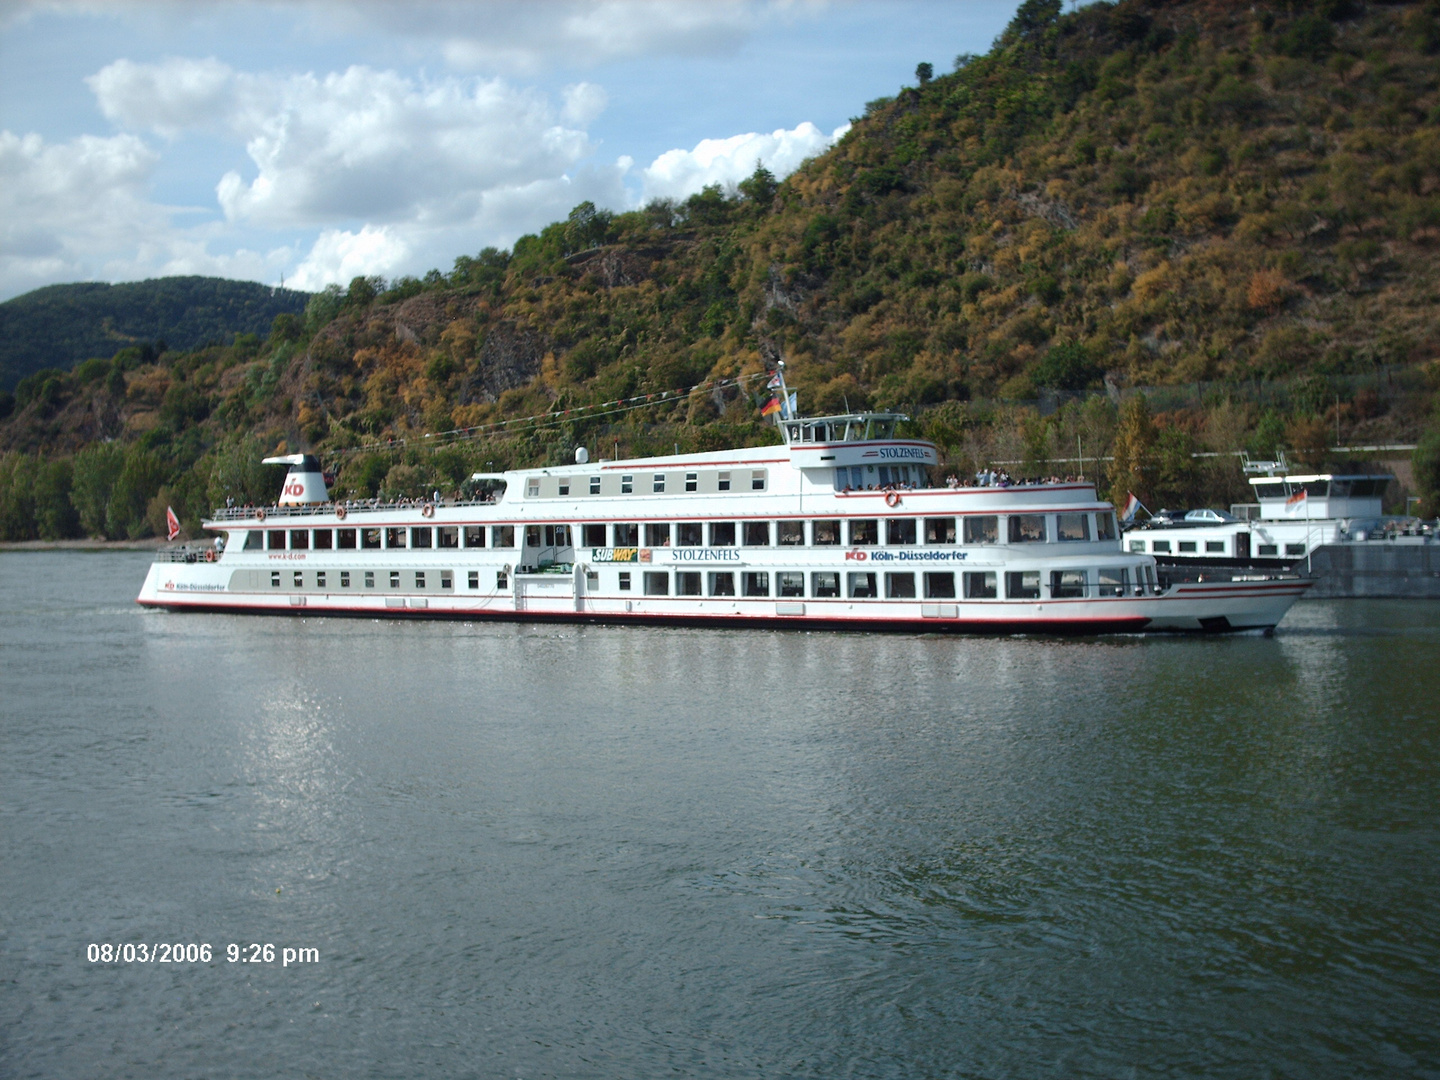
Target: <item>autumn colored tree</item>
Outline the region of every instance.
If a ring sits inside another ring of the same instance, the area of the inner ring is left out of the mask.
[[[1132,492],[1143,502],[1153,501],[1158,433],[1150,414],[1147,400],[1143,394],[1136,394],[1124,400],[1121,405],[1119,422],[1112,448],[1112,461],[1109,473],[1111,484],[1111,502],[1122,507]]]

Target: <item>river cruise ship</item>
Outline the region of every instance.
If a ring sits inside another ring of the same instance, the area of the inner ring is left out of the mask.
[[[161,551],[137,599],[141,605],[172,610],[872,630],[1071,633],[1269,630],[1310,584],[1297,578],[1159,585],[1152,556],[1123,550],[1114,511],[1084,482],[982,487],[937,485],[931,474],[940,461],[934,444],[895,435],[899,414],[864,413],[782,421],[780,445],[592,463],[581,448],[574,464],[475,475],[465,497],[408,503],[332,502],[317,460],[305,454],[277,460],[291,465],[277,506],[217,509],[203,527],[218,536],[210,546]]]

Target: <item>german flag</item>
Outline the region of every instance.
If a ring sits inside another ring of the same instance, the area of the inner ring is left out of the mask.
[[[761,415],[767,417],[781,411],[782,406],[778,397],[772,396],[761,408]]]

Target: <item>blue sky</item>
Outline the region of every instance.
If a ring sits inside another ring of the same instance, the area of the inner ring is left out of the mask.
[[[709,182],[734,183],[762,160],[780,176],[828,146],[868,101],[911,83],[920,60],[947,72],[957,54],[985,52],[1013,14],[1015,0],[684,0],[553,0],[466,2],[77,2],[0,4],[0,300],[55,282],[209,274],[315,289],[362,274],[421,274],[489,244],[505,247],[587,199],[619,211],[658,197],[684,198]]]

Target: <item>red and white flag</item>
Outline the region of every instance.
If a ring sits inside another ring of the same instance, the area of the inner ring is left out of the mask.
[[[1294,506],[1306,501],[1308,497],[1308,490],[1302,487],[1289,496],[1286,501],[1287,508]]]
[[[1133,520],[1138,510],[1143,508],[1143,505],[1131,491],[1121,513],[1120,520],[1124,522],[1128,522]]]
[[[167,536],[167,541],[173,541],[179,537],[181,530],[180,523],[172,508],[167,506],[166,514]]]

